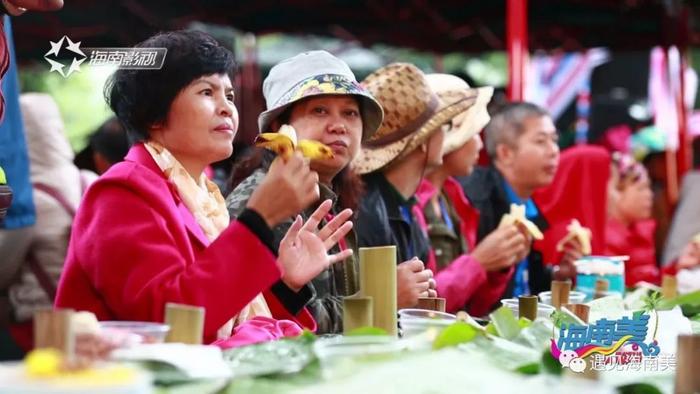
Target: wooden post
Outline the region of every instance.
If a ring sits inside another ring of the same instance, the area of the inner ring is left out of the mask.
[[[167,303],[165,313],[165,323],[171,327],[166,338],[166,342],[173,342],[189,344],[202,344],[204,323],[205,309],[202,307],[173,303]]]
[[[700,392],[700,374],[697,373],[697,366],[700,365],[700,335],[679,335],[677,345],[677,357],[675,387],[674,394],[688,394]]]
[[[417,308],[420,309],[432,310],[434,311],[445,312],[446,305],[446,301],[444,298],[434,297],[419,297]]]
[[[560,309],[561,305],[569,303],[569,298],[571,287],[571,281],[564,281],[554,280],[551,284],[552,306],[556,309]]]
[[[519,302],[519,316],[520,318],[524,317],[532,321],[536,320],[538,308],[538,296],[521,296],[518,298]]]
[[[72,331],[71,320],[74,313],[73,309],[57,309],[53,310],[48,309],[35,312],[34,317],[34,344],[35,348],[53,348],[61,352],[70,359],[73,356],[75,347],[75,339]]]
[[[367,297],[371,297],[373,306],[373,326],[383,329],[390,335],[396,336],[398,332],[397,323],[397,285],[396,246],[384,246],[380,247],[359,248],[360,264],[360,295]]]
[[[345,334],[357,328],[373,326],[373,301],[371,297],[364,297],[355,296],[343,298],[343,326]]]

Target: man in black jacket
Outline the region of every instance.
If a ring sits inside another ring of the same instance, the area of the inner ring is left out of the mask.
[[[485,131],[486,147],[492,162],[491,166],[477,169],[468,177],[459,179],[470,201],[481,213],[478,234],[479,241],[498,226],[503,215],[510,212],[510,204],[525,205],[526,216],[542,230],[547,228],[548,224],[531,197],[534,191],[551,183],[557,170],[559,159],[558,134],[551,118],[544,109],[529,103],[511,103],[493,116]],[[535,294],[549,289],[552,277],[551,265],[545,265],[540,252],[531,250],[527,257],[516,266],[516,270],[502,298],[530,294]]]
[[[436,296],[435,285],[431,270],[426,270],[424,264],[428,257],[429,244],[412,211],[416,201],[414,196],[426,168],[439,166],[442,161],[443,125],[473,105],[473,100],[459,100],[449,103],[440,103],[436,94],[431,90],[423,73],[412,64],[396,63],[379,69],[365,79],[362,83],[382,105],[385,115],[384,120],[378,131],[363,144],[361,152],[353,162],[353,169],[363,176],[366,192],[360,204],[354,226],[360,247],[397,245],[397,261],[401,262],[397,268],[397,303],[399,308],[410,308],[416,305],[419,297]]]

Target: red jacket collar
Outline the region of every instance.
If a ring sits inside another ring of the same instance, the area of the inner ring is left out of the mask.
[[[166,182],[167,186],[171,193],[180,214],[186,227],[205,248],[211,243],[195,219],[193,215],[182,201],[175,185],[167,179],[165,175],[146,148],[143,143],[137,143],[132,146],[126,156],[124,160],[139,164],[160,175]]]

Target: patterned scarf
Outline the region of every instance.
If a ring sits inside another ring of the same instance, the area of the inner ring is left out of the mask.
[[[188,173],[180,163],[167,149],[157,142],[150,141],[145,143],[145,147],[164,174],[175,186],[180,197],[210,242],[212,242],[228,227],[230,220],[224,199],[218,187],[201,173],[198,182]],[[234,326],[238,325],[257,316],[272,317],[269,309],[262,294],[258,294],[253,300],[240,311],[238,315],[233,317],[217,331],[218,340],[230,337]]]

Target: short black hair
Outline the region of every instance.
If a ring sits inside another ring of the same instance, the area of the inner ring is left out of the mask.
[[[232,78],[235,70],[235,62],[232,52],[218,43],[214,38],[204,32],[181,30],[170,32],[159,33],[136,45],[135,48],[166,48],[167,50],[163,66],[160,70],[146,69],[118,69],[107,81],[104,92],[106,101],[123,125],[132,142],[149,139],[149,128],[165,121],[172,103],[177,94],[193,81],[203,76],[217,74],[225,74]]]
[[[92,135],[89,142],[92,151],[100,154],[111,163],[113,164],[123,160],[129,149],[129,142],[125,131],[121,123],[116,117],[112,117],[103,123]]]

